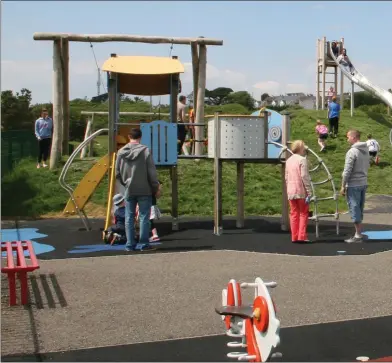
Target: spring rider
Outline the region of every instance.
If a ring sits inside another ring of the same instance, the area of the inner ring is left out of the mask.
[[[280,322],[276,317],[276,307],[270,295],[268,288],[273,288],[277,286],[276,282],[272,282],[264,283],[261,278],[256,278],[254,283],[239,283],[234,280],[230,280],[227,289],[223,289],[222,294],[222,307],[216,308],[216,312],[221,315],[227,330],[225,335],[235,338],[241,338],[241,341],[229,342],[227,346],[233,348],[246,348],[246,352],[229,352],[226,357],[237,359],[239,361],[260,362],[264,362],[273,357],[280,357],[281,353],[273,353],[273,348],[276,348],[280,342],[279,332],[280,328]],[[254,296],[253,305],[242,305],[242,289],[250,288],[254,287]]]

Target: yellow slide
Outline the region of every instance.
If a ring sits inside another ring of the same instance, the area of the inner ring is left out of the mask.
[[[75,201],[79,209],[82,210],[93,193],[103,178],[106,174],[108,170],[109,164],[109,156],[105,155],[96,163],[93,166],[87,173],[80,182],[76,188],[73,193],[74,195]],[[74,204],[71,199],[69,199],[63,213],[67,215],[73,215],[77,213]]]

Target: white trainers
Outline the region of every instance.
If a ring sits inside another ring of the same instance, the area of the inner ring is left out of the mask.
[[[36,168],[39,169],[40,168],[40,164],[37,164]]]
[[[157,236],[153,236],[149,238],[149,242],[151,243],[152,242],[156,242],[160,241],[160,240],[159,236],[155,235]]]
[[[350,238],[345,240],[346,243],[361,243],[363,242],[363,238],[362,237],[358,237],[354,236]]]
[[[48,165],[44,163],[41,165],[45,168],[49,166]]]

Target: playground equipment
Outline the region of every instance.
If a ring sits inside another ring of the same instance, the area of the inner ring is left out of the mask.
[[[276,282],[271,282],[265,283],[259,276],[254,283],[239,283],[232,279],[229,282],[227,289],[222,289],[222,306],[214,310],[221,316],[226,328],[226,335],[235,338],[241,338],[241,341],[227,342],[227,346],[231,348],[246,348],[246,352],[231,352],[227,354],[227,357],[235,359],[239,361],[264,362],[275,355],[280,354],[272,351],[280,344],[279,330],[280,332],[280,322],[276,316],[276,307],[270,295],[269,288],[274,288],[277,286]],[[242,289],[250,288],[254,287],[254,295],[253,304],[249,305],[242,304]]]
[[[344,76],[348,78],[351,82],[352,87],[351,92],[351,116],[353,116],[354,100],[354,84],[355,84],[379,98],[390,107],[392,107],[392,94],[389,92],[373,84],[362,74],[355,68],[353,74],[352,74],[342,65],[338,62],[331,49],[332,42],[326,40],[326,36],[321,39],[317,39],[317,80],[316,109],[320,109],[320,92],[321,94],[321,109],[324,110],[326,103],[325,99],[326,93],[326,83],[333,83],[335,90],[337,90],[338,84],[338,69],[339,67],[341,72],[340,87],[340,103],[343,108]],[[327,72],[328,68],[334,68],[334,81],[331,82],[326,81],[326,74],[332,74]],[[344,37],[337,44],[339,48],[341,52],[344,47]]]

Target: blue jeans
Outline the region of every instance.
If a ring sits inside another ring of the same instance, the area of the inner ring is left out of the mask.
[[[136,206],[138,203],[139,209],[140,238],[139,242],[145,244],[149,244],[149,232],[150,228],[149,224],[149,220],[152,202],[152,198],[150,194],[150,196],[131,196],[126,199],[125,206],[125,230],[127,239],[126,248],[134,248],[137,243],[135,239],[135,227],[134,223],[136,210]]]
[[[351,217],[355,224],[362,223],[363,219],[363,214],[365,202],[365,198],[367,187],[367,185],[363,186],[353,187],[348,187],[346,192],[347,196],[347,201]]]

